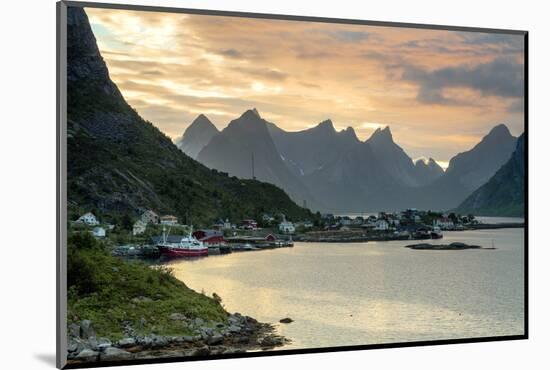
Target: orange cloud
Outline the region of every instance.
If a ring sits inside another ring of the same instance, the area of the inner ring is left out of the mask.
[[[507,61],[505,66],[517,71],[523,64],[523,40],[521,36],[305,22],[86,8],[93,30],[112,77],[126,98],[141,114],[171,137],[178,137],[199,113],[204,113],[221,129],[248,108],[256,107],[265,118],[288,130],[302,130],[330,117],[337,127],[353,126],[360,139],[367,139],[377,126],[390,126],[396,140],[413,157],[432,157],[443,163],[459,151],[467,150],[496,124],[505,122],[515,135],[523,131],[523,107],[517,94],[505,94],[507,88],[522,82],[522,73],[514,75],[521,80],[511,81],[504,67],[494,61]]]

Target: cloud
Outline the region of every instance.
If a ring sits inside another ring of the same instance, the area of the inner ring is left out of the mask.
[[[523,114],[524,110],[524,99],[522,96],[521,98],[513,99],[511,103],[508,106],[507,110],[511,113],[519,113]]]
[[[515,70],[521,70],[522,38],[511,35],[492,35],[436,30],[292,21],[90,8],[86,10],[90,17],[100,50],[109,68],[110,75],[128,101],[144,117],[172,137],[179,136],[199,113],[207,114],[220,129],[251,107],[257,107],[267,119],[287,130],[298,131],[330,117],[338,127],[353,126],[361,140],[367,138],[379,123],[390,123],[396,139],[411,156],[427,155],[442,160],[467,149],[470,143],[453,139],[448,135],[468,133],[478,138],[497,122],[508,122],[515,135],[523,130],[518,91],[514,92]],[[439,104],[421,104],[430,100]]]
[[[497,58],[490,62],[473,65],[463,65],[441,68],[430,71],[413,65],[404,65],[401,78],[406,81],[416,82],[419,86],[417,100],[424,103],[447,104],[454,104],[458,102],[445,97],[445,89],[452,88],[466,88],[475,90],[483,96],[495,96],[508,98],[513,97],[522,97],[524,84],[523,77],[523,65],[510,58]]]
[[[243,56],[243,54],[239,51],[233,48],[229,48],[231,49],[225,49],[220,51],[219,53],[222,55],[233,58],[239,58]]]
[[[363,31],[345,31],[327,31],[327,34],[339,41],[344,42],[358,42],[368,40],[370,37],[370,33]]]

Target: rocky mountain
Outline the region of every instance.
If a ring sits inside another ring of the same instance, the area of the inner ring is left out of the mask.
[[[378,159],[371,145],[366,141],[352,147],[336,160],[326,165],[322,168],[304,177],[305,182],[315,198],[323,200],[324,211],[335,213],[357,212],[370,211],[400,209],[406,205],[406,192],[407,188],[398,181],[393,176]]]
[[[360,143],[353,128],[349,127],[339,132],[336,131],[331,120],[325,120],[314,127],[306,130],[295,132],[284,131],[272,123],[268,123],[268,128],[279,153],[284,162],[293,173],[298,176],[307,176],[322,168],[326,165],[333,162],[351,148]]]
[[[183,135],[175,141],[176,146],[190,157],[196,159],[200,151],[209,143],[212,138],[220,132],[204,114],[200,114],[185,131]]]
[[[457,212],[466,213],[470,213],[482,216],[524,216],[525,165],[524,138],[523,133],[517,140],[516,149],[509,160],[501,167],[491,179],[475,191],[457,208]]]
[[[452,178],[468,189],[472,190],[476,189],[490,179],[502,165],[508,161],[516,146],[517,137],[512,136],[505,124],[499,124],[490,130],[488,134],[482,138],[482,140],[469,151],[458,154],[450,160],[448,168],[445,175]]]
[[[407,186],[418,186],[421,181],[417,173],[416,168],[411,158],[407,155],[403,149],[394,142],[390,128],[388,126],[383,129],[378,128],[366,142],[371,148],[374,155],[377,160],[395,180],[397,182]]]
[[[441,167],[433,158],[429,158],[427,161],[420,159],[415,162],[416,174],[416,178],[419,185],[426,185],[434,181],[445,174],[444,170]]]
[[[202,149],[197,158],[202,163],[210,168],[225,172],[232,176],[249,179],[253,176],[260,180],[274,184],[282,188],[289,194],[291,198],[300,203],[304,201],[311,203],[313,199],[307,189],[295,174],[287,167],[278,151],[268,130],[268,122],[263,119],[256,109],[251,109],[242,114],[239,118],[232,121]]]
[[[507,162],[514,151],[517,139],[511,135],[507,127],[501,124],[496,126],[477,144],[470,150],[458,154],[450,160],[448,169],[444,174],[430,184],[419,188],[417,192],[411,192],[411,196],[418,200],[418,208],[437,210],[447,210],[455,208],[462,202],[476,189],[490,179],[503,164]]]
[[[257,181],[237,179],[209,169],[181,152],[170,139],[149,122],[142,119],[133,108],[128,105],[117,87],[111,80],[105,63],[99,51],[87,17],[83,9],[78,7],[69,7],[67,33],[67,86],[68,90],[67,133],[67,177],[69,216],[85,211],[92,210],[100,216],[136,215],[145,209],[153,209],[161,213],[171,213],[183,219],[187,212],[195,223],[207,225],[216,218],[227,217],[236,220],[246,217],[256,217],[263,212],[282,212],[290,218],[311,218],[310,212],[298,206],[280,189],[273,185]]]

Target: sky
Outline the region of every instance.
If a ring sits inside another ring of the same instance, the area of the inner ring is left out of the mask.
[[[515,137],[523,132],[524,43],[522,35],[513,35],[338,24],[120,10],[86,8],[100,51],[108,66],[111,77],[127,100],[141,115],[174,139],[180,136],[199,114],[204,114],[221,130],[248,109],[257,108],[262,117],[288,131],[304,130],[330,118],[337,130],[352,126],[361,140],[365,140],[379,127],[389,126],[397,143],[413,158],[433,158],[445,168],[451,157],[474,146],[495,125],[505,123]]]

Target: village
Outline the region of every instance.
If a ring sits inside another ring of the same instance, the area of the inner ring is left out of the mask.
[[[181,224],[175,215],[159,215],[151,210],[144,211],[136,222],[126,227],[101,222],[93,213],[87,212],[71,223],[71,227],[76,230],[81,229],[91,233],[96,238],[105,240],[112,250],[112,255],[132,257],[157,258],[161,254],[158,247],[161,243],[176,245],[186,238],[200,242],[207,251],[203,255],[216,255],[242,251],[252,251],[293,246],[295,241],[306,242],[322,242],[333,243],[402,240],[415,240],[438,239],[443,238],[443,231],[457,231],[488,228],[511,227],[521,227],[522,224],[482,224],[472,215],[463,216],[458,214],[423,211],[412,208],[399,212],[382,212],[375,214],[352,216],[325,214],[315,221],[307,220],[292,222],[281,214],[273,215],[264,213],[259,220],[247,219],[234,222],[228,219],[219,219],[208,227],[195,229],[190,225]]]

